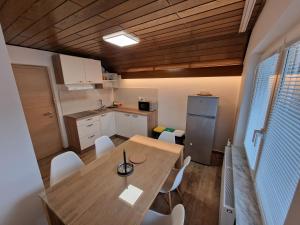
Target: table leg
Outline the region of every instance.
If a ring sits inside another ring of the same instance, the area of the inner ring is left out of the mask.
[[[44,212],[45,212],[48,224],[49,225],[63,225],[65,224],[61,222],[61,221],[53,212],[47,205],[42,199],[43,209],[44,207]]]

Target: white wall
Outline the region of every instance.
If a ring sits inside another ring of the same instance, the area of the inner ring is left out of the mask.
[[[266,56],[283,46],[287,42],[293,41],[298,38],[300,41],[300,15],[299,11],[300,7],[300,0],[267,0],[264,8],[252,32],[244,62],[244,66],[242,76],[242,82],[239,103],[239,110],[237,122],[235,129],[234,140],[234,145],[242,148],[247,123],[248,115],[250,108],[253,90],[255,69],[257,64],[261,58]]]
[[[234,146],[242,147],[247,124],[248,114],[250,109],[254,83],[254,74],[255,68],[260,59],[269,55],[273,52],[281,48],[288,46],[290,42],[296,41],[296,40],[300,41],[300,15],[299,11],[300,7],[300,0],[267,0],[264,8],[252,32],[246,55],[244,62],[244,67],[242,77],[242,84],[240,96],[239,111],[234,137]],[[299,224],[300,214],[299,216],[300,186],[299,183],[289,212],[284,225],[294,225]]]
[[[158,120],[159,124],[169,127],[173,127],[179,129],[185,129],[186,121],[187,95],[191,95],[196,94],[202,91],[207,91],[215,95],[220,97],[220,101],[219,114],[217,122],[214,149],[222,152],[223,150],[228,138],[232,138],[233,134],[239,89],[241,78],[239,77],[200,77],[198,78],[168,78],[146,79],[125,79],[120,82],[120,87],[125,88],[153,88],[158,90]]]
[[[133,108],[138,108],[138,102],[140,97],[141,97],[147,101],[156,102],[158,102],[158,89],[152,88],[116,88],[118,89],[114,89],[114,100],[121,103],[126,107]]]
[[[38,195],[43,188],[42,178],[41,177],[31,141],[28,129],[14,78],[2,32],[0,27],[0,113],[0,144],[1,142],[0,155],[0,225],[39,225],[46,224],[42,207],[41,202]]]
[[[99,99],[102,99],[102,104],[106,105],[107,106],[111,105],[113,101],[113,88],[101,89],[82,90],[76,91],[69,91],[65,89],[62,85],[59,85],[59,94],[61,107],[63,115],[65,115],[83,111],[96,109],[100,107],[100,103]]]
[[[54,70],[51,57],[56,53],[51,52],[32,49],[14,46],[7,45],[8,52],[10,57],[11,63],[18,64],[32,65],[43,66],[47,67],[50,78],[54,100],[59,120],[59,124],[61,132],[64,147],[68,147],[68,142],[64,124],[63,119],[63,115],[86,110],[93,109],[97,108],[98,104],[98,99],[102,97],[104,104],[110,104],[113,98],[113,94],[111,89],[96,90],[84,91],[76,91],[72,92],[61,89],[59,85],[56,84]]]

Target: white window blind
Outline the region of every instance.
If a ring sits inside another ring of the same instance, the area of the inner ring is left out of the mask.
[[[261,135],[255,132],[260,130],[264,127],[265,119],[267,115],[268,105],[271,98],[272,88],[275,81],[275,75],[278,59],[278,54],[275,54],[261,62],[258,66],[257,71],[256,80],[253,98],[252,99],[251,108],[249,116],[247,129],[246,131],[244,143],[247,154],[250,167],[254,169],[256,161],[258,150],[260,143],[261,139]]]
[[[265,136],[260,159],[259,160],[255,180],[258,196],[265,220],[268,225],[283,225],[296,189],[300,176],[300,43],[291,46],[288,50],[283,74],[272,107]]]

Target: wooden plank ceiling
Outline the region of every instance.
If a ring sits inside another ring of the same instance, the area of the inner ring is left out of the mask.
[[[265,0],[257,0],[246,33],[238,33],[245,4],[245,0],[112,0],[0,0],[0,22],[4,31],[5,39],[8,44],[99,59],[103,60],[105,67],[116,72],[130,72],[156,70],[171,68],[195,68],[211,66],[238,65],[242,64],[250,33],[263,5]],[[140,44],[121,48],[102,41],[102,36],[122,30],[126,31],[140,38]]]

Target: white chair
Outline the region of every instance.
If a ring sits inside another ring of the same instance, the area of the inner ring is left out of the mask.
[[[172,211],[172,207],[171,192],[175,190],[177,191],[181,199],[182,199],[182,196],[180,192],[179,188],[178,188],[182,181],[183,175],[186,168],[189,164],[191,160],[191,156],[187,156],[184,161],[184,165],[183,166],[179,171],[175,169],[172,170],[167,180],[160,191],[160,193],[164,193],[164,194],[168,193],[169,201],[170,211]]]
[[[80,158],[73,152],[69,151],[58,155],[51,160],[50,179],[50,186],[52,186],[56,184],[65,178],[78,170],[84,165]]]
[[[175,134],[173,132],[163,131],[160,135],[158,139],[162,141],[169,142],[167,143],[175,144]]]
[[[183,205],[181,204],[179,204],[175,206],[170,215],[164,215],[151,210],[149,210],[146,214],[144,218],[144,220],[141,225],[182,225],[184,224],[185,216],[185,210]]]
[[[97,158],[101,156],[104,153],[115,148],[115,146],[111,140],[108,136],[102,136],[98,138],[95,141],[96,154]]]

